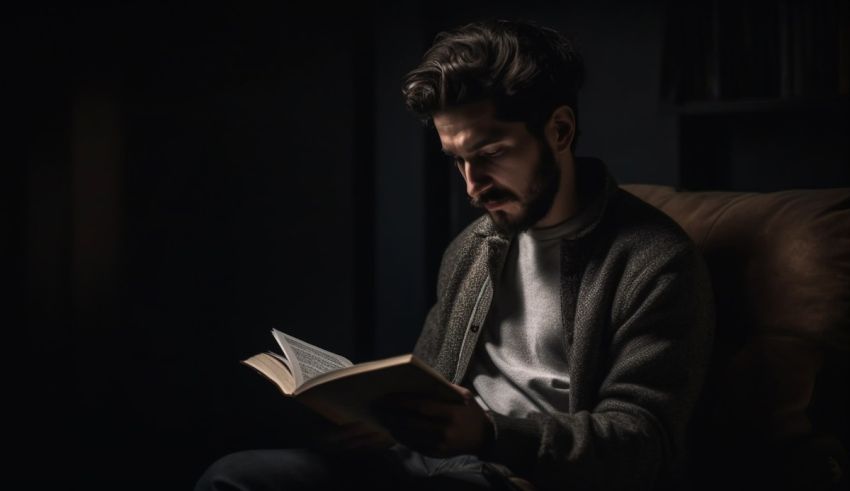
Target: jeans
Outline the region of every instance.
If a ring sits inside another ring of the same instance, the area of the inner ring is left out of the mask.
[[[423,490],[436,489],[442,491],[467,490],[493,490],[514,491],[518,489],[507,479],[507,468],[482,461],[470,454],[446,458],[430,458],[398,444],[387,450],[350,453],[328,453],[308,448],[255,450],[243,451],[224,456],[209,467],[196,484],[196,491],[250,490],[255,491],[280,490],[337,490],[341,489],[390,490]]]

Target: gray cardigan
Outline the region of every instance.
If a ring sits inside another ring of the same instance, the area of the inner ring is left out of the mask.
[[[671,218],[618,187],[601,160],[579,158],[576,163],[582,226],[575,237],[562,241],[561,295],[564,348],[571,372],[570,405],[554,415],[540,414],[524,419],[491,413],[496,431],[480,458],[502,464],[542,489],[651,489],[682,485],[686,460],[687,426],[705,376],[712,341],[714,324],[713,298],[704,261],[689,238]],[[453,240],[444,253],[438,277],[437,301],[429,313],[413,352],[455,383],[462,383],[493,296],[493,289],[512,238],[500,234],[486,214],[471,224]]]

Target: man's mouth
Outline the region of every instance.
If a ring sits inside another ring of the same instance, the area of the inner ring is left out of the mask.
[[[514,198],[513,194],[507,191],[499,189],[493,189],[476,198],[471,200],[473,206],[485,208],[488,212],[503,206]]]
[[[492,200],[484,202],[483,206],[489,211],[491,211],[500,207],[505,204],[508,200],[506,199],[503,199],[499,200]]]

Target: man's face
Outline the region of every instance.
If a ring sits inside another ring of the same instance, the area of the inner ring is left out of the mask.
[[[548,144],[529,133],[523,122],[504,122],[496,119],[493,105],[489,102],[481,102],[445,110],[434,115],[433,120],[445,153],[452,159],[466,182],[467,192],[473,205],[487,210],[496,225],[504,232],[515,233],[530,228],[544,217],[551,207],[559,186],[560,170]]]

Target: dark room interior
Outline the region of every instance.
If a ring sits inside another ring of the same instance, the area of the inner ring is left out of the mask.
[[[271,347],[273,326],[358,362],[410,352],[431,304],[441,255],[448,242],[481,212],[469,207],[461,179],[441,154],[437,135],[405,111],[400,91],[402,76],[416,64],[437,32],[480,18],[502,17],[530,19],[574,35],[589,72],[579,97],[581,134],[576,154],[605,160],[620,184],[664,185],[682,191],[769,192],[850,188],[850,14],[847,1],[726,2],[604,1],[455,2],[418,0],[394,3],[277,3],[274,8],[129,3],[99,7],[19,5],[3,18],[8,154],[4,198],[10,218],[4,244],[12,289],[6,316],[9,383],[11,473],[21,489],[189,489],[208,465],[223,454],[243,449],[294,446],[308,440],[318,417],[287,399],[238,361]],[[819,383],[828,395],[809,409],[823,415],[823,431],[848,448],[846,372],[850,355],[849,291],[843,291],[843,335],[824,354]]]

